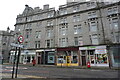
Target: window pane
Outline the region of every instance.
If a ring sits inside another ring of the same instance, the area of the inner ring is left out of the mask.
[[[97,35],[93,35],[92,37],[91,35],[92,44],[98,44],[99,43],[98,40],[98,36]]]
[[[78,37],[75,37],[74,40],[75,45],[78,45]]]
[[[97,26],[95,22],[91,22],[90,27],[90,31],[92,32],[97,31]]]

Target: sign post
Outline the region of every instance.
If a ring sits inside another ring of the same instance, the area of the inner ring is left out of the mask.
[[[17,58],[16,69],[16,73],[15,78],[17,78],[18,65],[20,56],[21,50],[20,46],[19,48],[18,57]],[[21,34],[18,38],[18,40],[19,44],[23,43],[24,39],[22,35]]]
[[[16,47],[14,59],[13,63],[13,67],[12,76],[12,80],[14,77],[14,72],[15,68],[14,70],[15,64],[16,57],[17,51],[17,47]]]
[[[22,49],[23,47],[24,46],[19,44],[23,43],[24,39],[22,35],[19,36],[17,41],[20,43],[18,44],[11,43],[11,46],[15,46],[16,48],[14,60],[13,65],[12,78],[14,78],[14,70],[15,64],[17,53],[17,47],[19,47],[18,57],[17,58],[16,69],[15,78],[17,78],[17,74],[18,68],[19,59],[21,51],[21,47]]]

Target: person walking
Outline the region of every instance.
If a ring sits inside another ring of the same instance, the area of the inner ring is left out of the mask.
[[[34,58],[32,61],[33,66],[37,65],[36,64],[36,60]]]

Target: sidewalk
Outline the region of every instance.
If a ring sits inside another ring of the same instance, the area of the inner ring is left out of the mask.
[[[36,63],[35,67],[50,67],[63,68],[70,68],[83,69],[101,69],[105,70],[103,69],[114,70],[120,70],[120,68],[114,68],[112,67],[113,68],[106,67],[100,66],[102,67],[96,66],[91,66],[91,68],[87,68],[87,66],[63,66],[49,65],[45,65],[41,64],[43,65],[37,64]],[[19,66],[25,66],[32,67],[32,64],[30,63],[26,63],[28,64],[19,64]],[[9,63],[5,63],[2,65],[14,65],[10,63]]]

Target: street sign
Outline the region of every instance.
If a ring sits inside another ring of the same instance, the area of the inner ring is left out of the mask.
[[[11,43],[10,45],[16,47],[18,47],[23,48],[24,46],[20,44]]]
[[[22,35],[21,34],[18,38],[18,41],[19,43],[23,43],[24,39]]]

